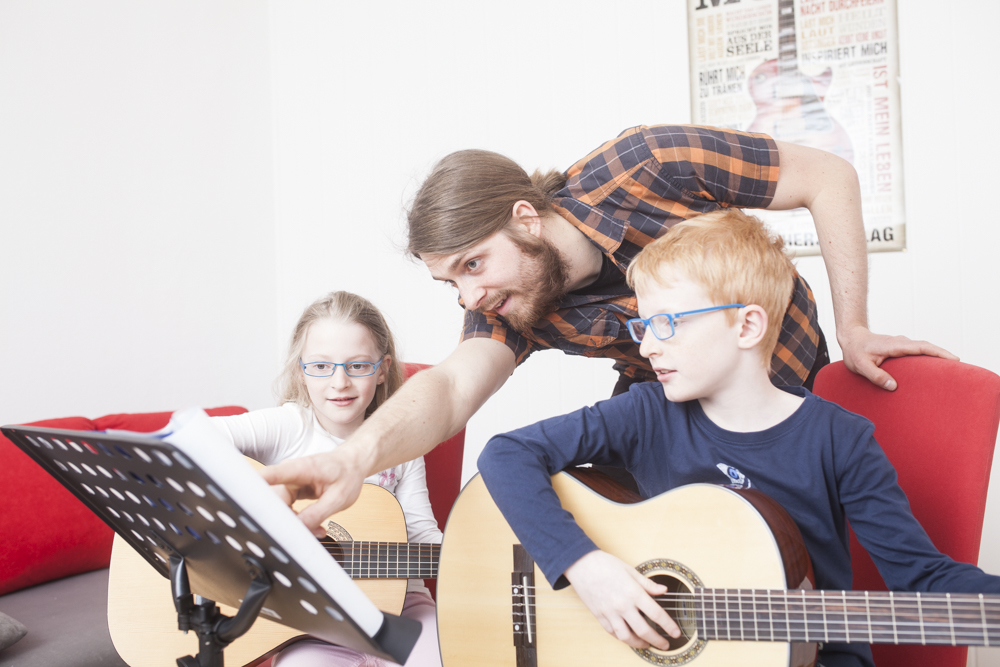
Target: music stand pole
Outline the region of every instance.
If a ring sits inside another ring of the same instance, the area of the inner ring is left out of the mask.
[[[199,637],[199,649],[197,657],[188,655],[177,659],[177,667],[224,667],[223,649],[250,629],[273,586],[271,579],[261,564],[251,556],[245,557],[252,580],[236,617],[223,616],[214,601],[202,598],[195,602],[189,588],[185,558],[174,554],[170,558],[170,580],[175,606],[178,612],[178,628],[183,631],[195,630]]]

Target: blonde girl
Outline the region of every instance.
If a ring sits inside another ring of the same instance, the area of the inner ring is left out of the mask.
[[[330,293],[307,307],[293,330],[286,362],[278,382],[281,406],[213,420],[241,452],[269,466],[286,459],[331,451],[348,437],[403,383],[402,366],[398,359],[392,335],[380,311],[367,300],[355,294],[341,291]],[[429,503],[423,458],[419,458],[369,476],[365,482],[377,484],[394,493],[403,509],[409,542],[440,543],[441,535]],[[383,660],[317,640],[303,640],[288,647],[275,657],[273,667],[350,667],[386,665]],[[402,615],[418,620],[424,626],[419,640],[406,663],[408,667],[440,667],[434,603],[422,580],[409,580]]]

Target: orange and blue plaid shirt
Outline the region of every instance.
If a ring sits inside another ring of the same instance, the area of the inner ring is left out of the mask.
[[[599,147],[567,170],[568,183],[553,198],[554,209],[603,250],[605,267],[595,284],[567,294],[552,312],[535,323],[529,332],[519,333],[508,326],[495,312],[481,313],[466,309],[462,340],[485,336],[505,343],[514,353],[519,365],[535,350],[559,349],[568,354],[615,359],[615,368],[630,377],[648,381],[656,378],[626,329],[625,321],[638,316],[636,298],[625,282],[625,270],[640,250],[679,221],[726,207],[765,208],[774,196],[779,172],[777,146],[769,136],[706,127],[661,125],[634,127]],[[807,283],[798,275],[772,359],[772,382],[778,385],[803,385],[817,357],[819,334],[815,300]],[[606,280],[609,268],[613,279]]]

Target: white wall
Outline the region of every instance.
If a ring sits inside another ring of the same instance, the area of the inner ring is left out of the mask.
[[[404,359],[432,363],[442,360],[458,341],[462,316],[453,293],[401,256],[403,207],[433,163],[453,149],[479,147],[502,151],[529,168],[565,167],[599,143],[633,124],[689,120],[685,8],[679,0],[507,2],[344,3],[321,0],[170,2],[0,0],[0,375],[0,424],[65,415],[231,403],[257,408],[272,403],[270,385],[289,331],[302,306],[329,289],[350,289],[368,296],[384,309],[402,344]],[[873,330],[933,340],[972,362],[1000,373],[1000,352],[992,342],[1000,325],[994,286],[1000,283],[1000,265],[992,257],[1000,239],[990,202],[1000,141],[991,126],[994,92],[979,77],[1000,11],[996,3],[974,0],[957,13],[947,5],[899,1],[908,252],[872,255],[870,307]],[[548,352],[533,356],[468,425],[466,476],[489,435],[606,397],[616,377],[607,363]],[[981,564],[1000,573],[1000,493],[990,496]],[[822,325],[833,338],[832,312],[822,260],[809,257],[798,262],[819,298]],[[979,665],[1000,665],[1000,651],[979,652]],[[324,260],[305,260],[304,249],[324,248]]]
[[[270,388],[277,358],[270,76],[267,4],[262,1],[140,3],[103,1],[35,0],[28,2],[0,2],[0,381],[0,424],[72,415],[95,417],[115,411],[171,410],[188,405],[242,404],[259,408],[273,403]]]
[[[405,242],[403,208],[434,162],[455,149],[478,147],[505,153],[530,169],[564,167],[627,127],[645,122],[689,119],[684,4],[677,2],[631,2],[627,17],[610,15],[607,2],[541,3],[521,1],[498,4],[456,2],[396,3],[390,11],[319,1],[272,4],[276,114],[276,175],[280,321],[290,327],[306,301],[328,289],[352,289],[367,295],[388,313],[407,360],[435,363],[446,357],[459,339],[462,315],[452,289],[432,281],[424,267],[405,260],[398,248]],[[534,355],[469,423],[465,475],[473,474],[476,455],[491,435],[608,397],[617,377],[608,361],[586,360],[549,352]],[[306,241],[331,248],[329,263],[301,263],[298,252]],[[589,53],[587,45],[601,45],[601,54]],[[361,256],[348,248],[371,248]]]

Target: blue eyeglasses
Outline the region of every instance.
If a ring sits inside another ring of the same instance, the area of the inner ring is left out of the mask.
[[[364,377],[369,376],[375,373],[383,361],[373,362],[362,362],[358,361],[341,363],[325,362],[317,362],[303,363],[300,358],[300,365],[305,374],[312,377],[330,377],[334,375],[338,366],[343,366],[347,376],[354,377]]]
[[[671,314],[656,314],[646,319],[638,318],[629,319],[625,324],[632,338],[637,344],[641,344],[646,331],[647,326],[651,329],[655,337],[660,340],[666,340],[675,335],[675,321],[679,318],[686,316],[706,313],[731,308],[742,308],[745,304],[731,304]]]

